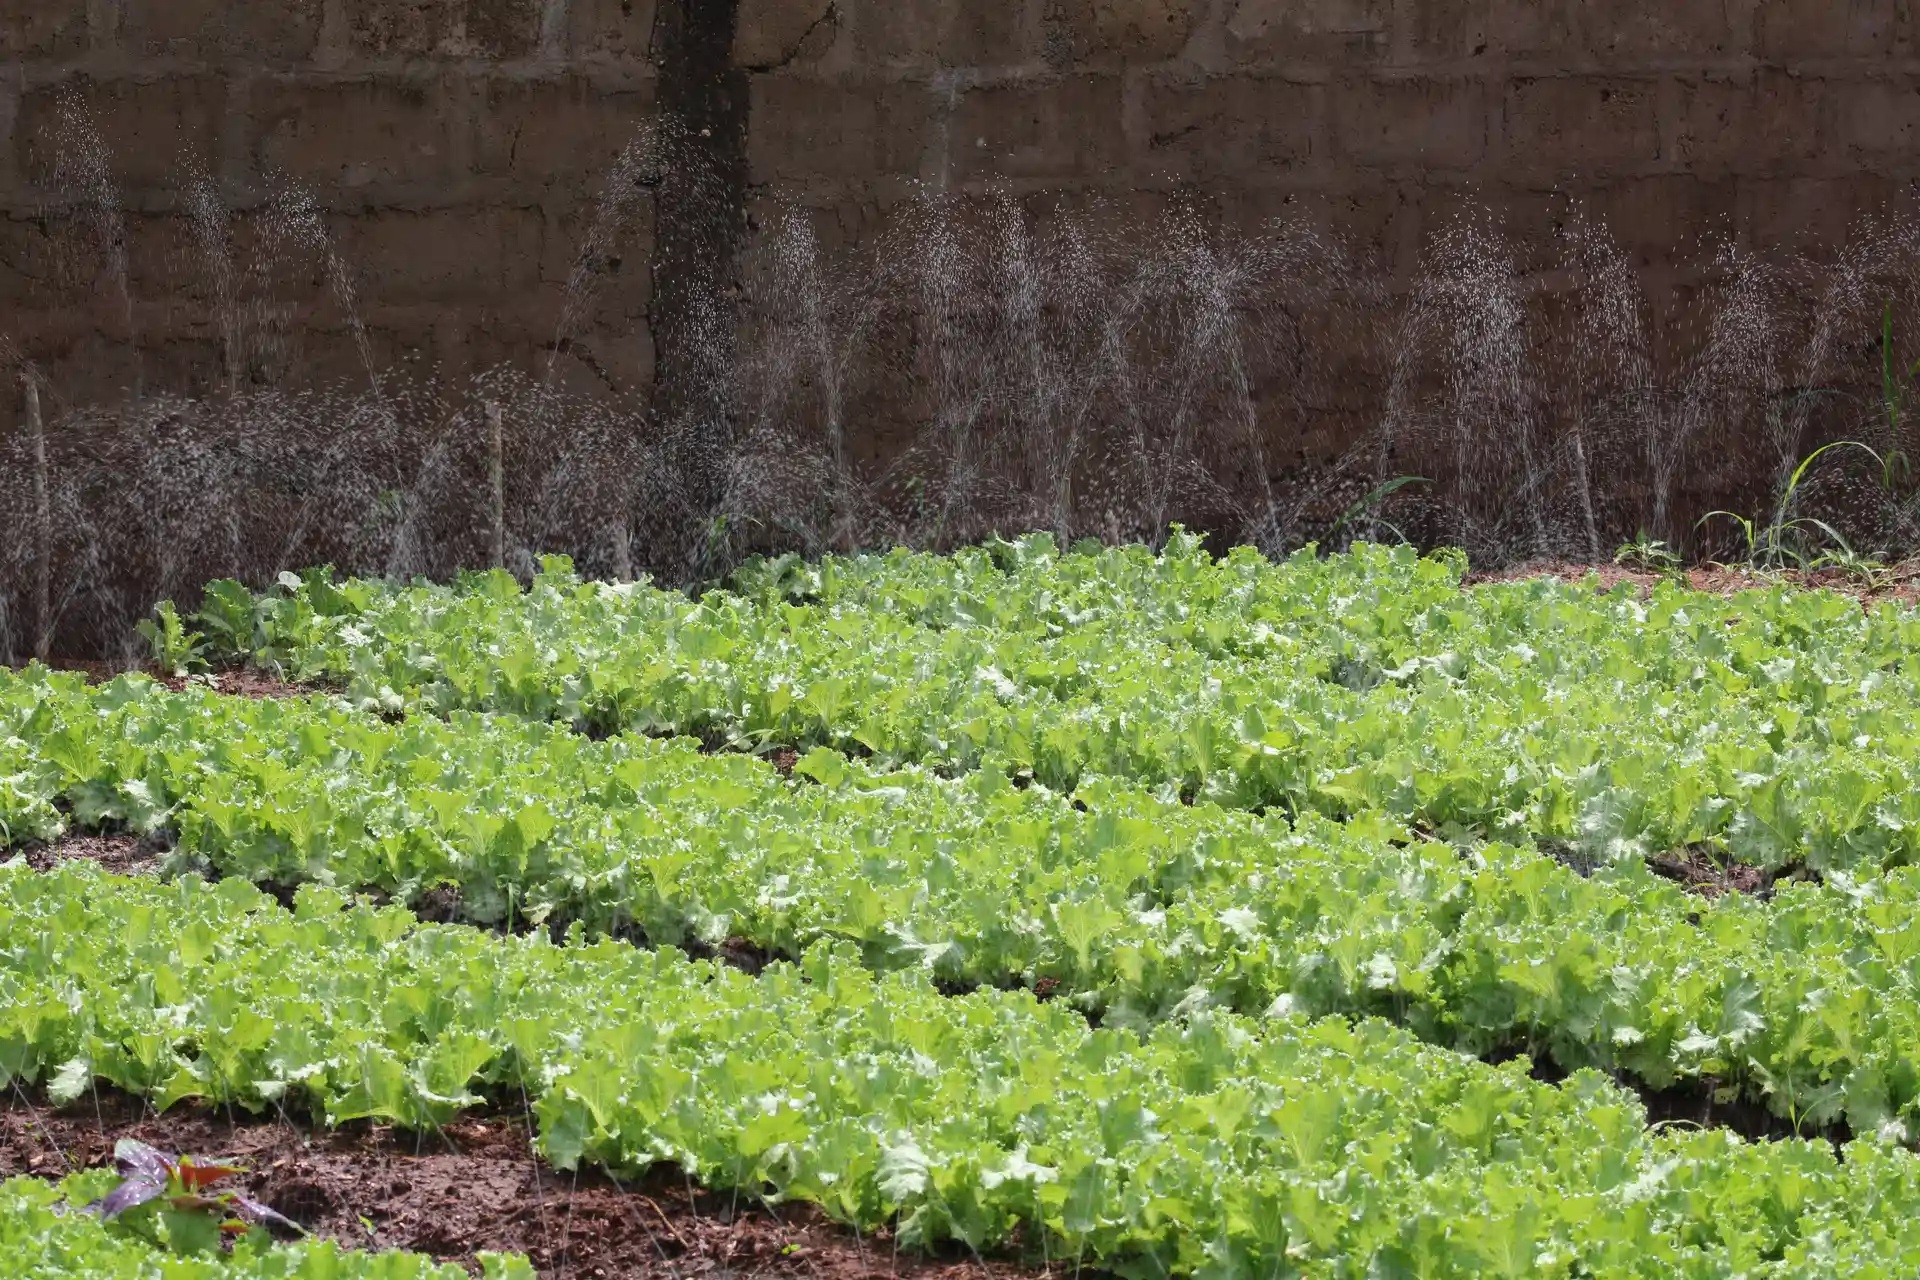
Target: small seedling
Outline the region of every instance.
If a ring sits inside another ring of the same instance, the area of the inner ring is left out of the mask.
[[[1381,529],[1389,530],[1401,543],[1410,541],[1401,530],[1379,514],[1379,510],[1393,494],[1410,485],[1432,483],[1428,478],[1410,475],[1400,475],[1377,486],[1346,510],[1330,527],[1327,538],[1330,543],[1345,528],[1370,515],[1372,528],[1368,538],[1378,542]]]
[[[1679,576],[1682,568],[1681,557],[1663,541],[1651,538],[1643,529],[1633,541],[1624,544],[1618,549],[1614,558],[1614,563],[1669,577]]]
[[[1920,361],[1903,371],[1895,355],[1893,304],[1890,300],[1883,311],[1882,342],[1883,403],[1887,415],[1889,438],[1899,440],[1902,420],[1911,390],[1920,378]]]
[[[188,1155],[175,1157],[136,1140],[122,1138],[115,1147],[116,1169],[123,1181],[112,1192],[87,1207],[107,1222],[122,1221],[142,1233],[161,1239],[178,1253],[209,1252],[223,1240],[260,1228],[304,1235],[302,1227],[271,1208],[238,1192],[212,1190],[215,1184],[247,1170],[240,1166],[204,1160]]]
[[[1850,580],[1870,591],[1877,591],[1885,580],[1888,568],[1884,562],[1856,551],[1843,541],[1838,548],[1823,553],[1814,559],[1809,566],[1812,570],[1835,569],[1841,572]]]
[[[204,670],[209,646],[201,632],[187,629],[171,601],[166,601],[157,606],[155,619],[143,619],[137,625],[137,630],[148,642],[154,662],[176,677],[184,677],[192,672]]]
[[[1740,529],[1746,548],[1745,569],[1763,572],[1784,569],[1790,559],[1801,570],[1814,567],[1805,545],[1809,540],[1809,529],[1824,535],[1849,556],[1853,553],[1843,537],[1829,523],[1813,518],[1790,518],[1800,486],[1815,462],[1830,451],[1846,448],[1859,449],[1882,467],[1883,483],[1890,485],[1894,462],[1860,441],[1842,440],[1823,445],[1802,459],[1785,485],[1770,524],[1764,525],[1733,511],[1717,510],[1709,512],[1696,523],[1696,529],[1719,517],[1730,520]]]

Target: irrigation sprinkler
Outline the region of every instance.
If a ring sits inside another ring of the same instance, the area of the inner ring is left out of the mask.
[[[630,582],[634,580],[630,523],[624,510],[610,529],[610,546],[613,577],[620,582]]]
[[[503,410],[497,402],[489,402],[484,406],[489,434],[489,466],[491,530],[490,561],[492,568],[504,568],[506,561],[505,495],[503,445]]]
[[[1572,432],[1572,445],[1574,457],[1574,476],[1577,494],[1582,515],[1589,560],[1596,563],[1600,560],[1600,538],[1595,514],[1588,470],[1588,461],[1581,429],[1576,425]]]
[[[44,420],[38,386],[31,371],[22,374],[33,461],[33,492],[35,527],[34,626],[34,657],[43,661],[49,656],[52,629],[51,604],[51,575],[52,541],[49,468]]]

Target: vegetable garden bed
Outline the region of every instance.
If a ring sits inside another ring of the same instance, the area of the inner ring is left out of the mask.
[[[556,1167],[773,1204],[831,1275],[848,1240],[934,1251],[967,1268],[1109,1268],[1126,1275],[1902,1273],[1920,1252],[1920,903],[1920,621],[1891,579],[1863,600],[1785,585],[1622,577],[1466,584],[1459,560],[1364,546],[1348,557],[1210,560],[1195,544],[1063,554],[1040,537],[955,554],[755,563],[700,601],[646,586],[581,583],[556,561],[527,589],[500,574],[405,588],[305,574],[262,594],[218,583],[193,619],[165,612],[153,635],[166,672],[247,661],[262,678],[207,682],[0,672],[0,822],[25,863],[0,872],[0,1070],[15,1096],[80,1107],[103,1085],[167,1110],[151,1129],[97,1119],[94,1132],[186,1142],[210,1106],[298,1120],[350,1159],[366,1123],[481,1135],[467,1156],[505,1149],[473,1116],[534,1117],[537,1150]],[[469,1260],[491,1246],[528,1247],[551,1275],[574,1266],[483,1195],[450,1236],[341,1236]],[[662,1275],[616,1232],[594,1265]],[[690,1242],[717,1230],[660,1210]]]
[[[467,1116],[421,1134],[362,1121],[329,1130],[202,1106],[182,1105],[159,1115],[143,1100],[105,1089],[60,1109],[20,1095],[0,1115],[0,1181],[20,1174],[49,1179],[109,1164],[117,1141],[131,1137],[171,1152],[217,1153],[248,1166],[242,1181],[250,1195],[278,1206],[319,1236],[362,1249],[407,1251],[471,1267],[480,1252],[520,1253],[546,1275],[623,1280],[716,1276],[848,1280],[898,1276],[930,1280],[990,1280],[1029,1274],[1010,1262],[964,1254],[933,1257],[898,1250],[889,1235],[864,1238],[829,1221],[807,1204],[774,1206],[738,1193],[705,1192],[667,1169],[627,1183],[597,1171],[557,1172],[533,1151],[528,1117],[510,1114]]]
[[[1493,572],[1468,574],[1463,581],[1469,587],[1549,578],[1567,583],[1592,582],[1605,591],[1626,582],[1646,596],[1662,583],[1676,583],[1694,591],[1724,596],[1782,586],[1800,590],[1819,590],[1847,596],[1868,606],[1881,601],[1911,606],[1920,603],[1920,562],[1911,560],[1888,566],[1874,564],[1852,572],[1838,568],[1762,570],[1728,565],[1683,566],[1676,564],[1665,572],[1619,563],[1599,565],[1565,561],[1534,561]]]

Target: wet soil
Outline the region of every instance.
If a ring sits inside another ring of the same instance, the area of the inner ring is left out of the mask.
[[[1708,899],[1716,898],[1728,893],[1740,893],[1763,898],[1771,897],[1775,885],[1781,881],[1813,879],[1812,874],[1796,867],[1769,870],[1717,857],[1712,850],[1694,845],[1653,855],[1647,862],[1653,871]]]
[[[1797,1127],[1793,1123],[1768,1111],[1764,1105],[1745,1098],[1720,1099],[1713,1083],[1696,1082],[1655,1090],[1623,1078],[1618,1083],[1638,1094],[1646,1108],[1650,1125],[1707,1129],[1729,1129],[1751,1141],[1799,1139],[1824,1140],[1840,1148],[1854,1139],[1851,1129],[1841,1120],[1825,1125],[1803,1124]]]
[[[1751,1142],[1793,1139],[1825,1140],[1839,1147],[1853,1140],[1851,1129],[1842,1120],[1825,1125],[1795,1124],[1769,1111],[1763,1104],[1744,1097],[1722,1097],[1720,1082],[1713,1080],[1689,1080],[1664,1088],[1654,1088],[1628,1074],[1610,1073],[1616,1085],[1641,1099],[1650,1126],[1729,1130]],[[1530,1075],[1543,1083],[1559,1085],[1572,1074],[1547,1055],[1530,1057]],[[1525,1050],[1514,1047],[1486,1055],[1485,1061],[1498,1064],[1519,1057]]]
[[[751,976],[758,976],[771,964],[777,961],[796,961],[798,957],[776,953],[760,946],[741,936],[729,936],[719,946],[710,946],[694,938],[685,939],[677,945],[693,959],[713,960]],[[650,944],[643,934],[626,939],[637,946],[646,947]]]
[[[63,864],[81,861],[93,861],[116,875],[138,875],[155,873],[166,851],[165,847],[140,837],[128,835],[74,835],[63,838],[52,845],[37,845],[24,848],[20,852],[30,867],[39,872],[48,872]]]
[[[156,676],[176,692],[194,682],[203,683],[215,691],[225,695],[258,699],[295,698],[327,690],[321,685],[289,682],[254,669],[231,669],[192,679]]]
[[[1470,573],[1465,580],[1470,585],[1512,582],[1545,576],[1571,583],[1585,582],[1591,575],[1602,590],[1610,590],[1622,583],[1634,584],[1644,598],[1659,583],[1671,577],[1698,591],[1728,596],[1747,589],[1764,589],[1781,583],[1806,589],[1823,589],[1853,597],[1866,606],[1882,600],[1920,605],[1920,561],[1904,562],[1866,577],[1837,569],[1775,571],[1766,573],[1721,566],[1703,566],[1677,571],[1669,575],[1616,564],[1588,564],[1564,561],[1539,561],[1497,571]]]
[[[478,1250],[525,1252],[547,1280],[719,1277],[809,1277],[813,1280],[1015,1280],[1047,1274],[1002,1258],[902,1253],[888,1235],[862,1237],[803,1205],[772,1206],[726,1194],[700,1192],[671,1169],[624,1183],[600,1174],[558,1172],[535,1156],[524,1116],[466,1117],[433,1134],[418,1135],[360,1122],[330,1131],[313,1131],[283,1118],[261,1120],[185,1105],[157,1117],[138,1099],[108,1092],[58,1111],[17,1092],[0,1118],[0,1178],[24,1174],[58,1178],[78,1169],[111,1166],[115,1140],[134,1137],[169,1153],[229,1158],[253,1171],[232,1184],[291,1217],[311,1232],[360,1249],[408,1249],[473,1268]]]
[[[256,698],[292,698],[325,691],[324,686],[285,681],[257,669],[242,667],[224,669],[197,676],[183,677],[175,676],[153,663],[126,664],[101,660],[55,657],[44,664],[54,670],[82,673],[93,683],[104,683],[132,671],[144,673],[175,692],[196,684],[227,695]]]

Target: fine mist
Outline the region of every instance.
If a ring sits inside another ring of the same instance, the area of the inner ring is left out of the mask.
[[[548,340],[534,358],[456,368],[419,351],[383,357],[363,318],[356,270],[314,194],[288,181],[236,208],[193,156],[182,159],[167,235],[130,237],[110,151],[77,100],[57,115],[58,200],[43,215],[61,287],[92,299],[134,374],[123,387],[65,386],[26,355],[30,335],[0,333],[0,368],[22,411],[0,445],[0,652],[129,655],[151,605],[225,575],[256,583],[316,562],[356,573],[440,576],[495,560],[524,575],[542,553],[568,553],[589,573],[699,584],[754,551],[953,545],[997,532],[1154,541],[1176,523],[1275,552],[1364,538],[1462,546],[1482,568],[1543,559],[1604,560],[1636,536],[1703,558],[1742,552],[1740,516],[1797,530],[1797,554],[1904,555],[1920,545],[1906,397],[1914,361],[1920,221],[1894,210],[1863,218],[1840,253],[1751,252],[1729,234],[1692,245],[1680,301],[1656,300],[1607,224],[1567,198],[1549,228],[1516,227],[1471,204],[1425,240],[1414,279],[1396,278],[1313,207],[1254,227],[1230,225],[1200,196],[1173,195],[1156,209],[1001,191],[913,194],[854,237],[780,190],[755,192],[745,224],[702,246],[646,235],[667,201],[681,223],[722,226],[741,197],[713,127],[662,115],[638,129],[585,211]],[[624,385],[596,368],[586,319],[638,278],[625,258],[651,254],[650,306],[670,309],[672,330],[651,382]],[[162,269],[194,279],[203,359],[158,361],[143,331],[139,281]],[[308,338],[318,331],[349,341],[349,372],[311,362]]]

